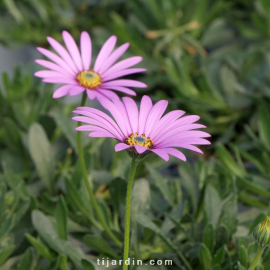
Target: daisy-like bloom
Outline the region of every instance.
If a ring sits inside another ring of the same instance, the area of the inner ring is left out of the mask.
[[[113,51],[117,40],[116,36],[112,36],[105,42],[100,51],[92,68],[91,69],[92,47],[91,40],[89,34],[85,31],[81,33],[80,42],[80,51],[73,38],[67,31],[63,31],[62,36],[67,49],[65,49],[59,42],[48,36],[48,41],[57,54],[43,48],[37,48],[38,51],[52,61],[43,60],[39,59],[34,62],[38,63],[49,70],[36,71],[35,76],[43,78],[43,82],[50,83],[64,84],[53,93],[53,98],[59,98],[67,95],[74,96],[86,91],[89,99],[99,98],[104,96],[111,99],[119,99],[117,95],[111,90],[118,91],[131,95],[136,95],[136,93],[127,87],[137,87],[141,88],[148,87],[143,83],[138,81],[127,79],[117,79],[120,77],[140,72],[146,71],[146,69],[140,68],[129,68],[142,61],[142,57],[138,56],[131,57],[114,64],[124,53],[129,46],[129,43],[125,43]]]
[[[203,137],[211,137],[208,133],[194,129],[205,128],[204,125],[193,123],[200,119],[198,115],[183,116],[186,112],[179,110],[171,111],[163,116],[169,102],[165,100],[158,101],[154,106],[149,96],[144,96],[141,101],[140,108],[140,112],[133,99],[126,97],[123,98],[123,102],[119,100],[112,100],[104,99],[99,102],[110,112],[114,119],[113,119],[105,113],[97,109],[86,107],[79,107],[73,112],[82,115],[73,117],[72,120],[83,122],[88,124],[76,128],[77,131],[90,131],[89,137],[112,137],[120,142],[115,146],[115,151],[120,151],[126,149],[133,153],[145,155],[153,152],[168,162],[170,154],[182,160],[186,161],[185,155],[175,148],[183,148],[192,150],[201,153],[203,152],[194,145],[206,145],[211,143]]]

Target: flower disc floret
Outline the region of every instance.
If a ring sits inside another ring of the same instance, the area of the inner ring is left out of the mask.
[[[151,137],[146,138],[145,134],[139,135],[136,131],[135,136],[134,133],[132,133],[125,139],[125,143],[131,146],[135,146],[136,145],[144,147],[147,147],[149,149],[153,148],[153,141],[149,138]]]
[[[78,74],[77,77],[76,77],[79,84],[87,89],[91,89],[90,90],[97,88],[102,82],[100,74],[96,73],[92,70],[88,70],[90,71],[83,71]]]

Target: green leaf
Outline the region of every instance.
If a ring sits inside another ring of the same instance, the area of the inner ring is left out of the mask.
[[[222,224],[222,225],[217,228],[216,231],[216,247],[218,248],[224,245],[225,244],[227,244],[229,240],[229,235],[228,230],[226,226]]]
[[[120,178],[116,178],[111,182],[109,187],[110,193],[114,207],[114,208],[119,214],[120,210],[120,205],[125,203],[125,200],[127,188],[127,182]]]
[[[166,182],[165,180],[164,182],[164,177],[162,177],[160,173],[159,173],[154,169],[147,163],[145,163],[145,165],[150,174],[153,178],[155,184],[160,191],[171,206],[175,205],[174,204],[171,192],[170,191]]]
[[[205,245],[209,250],[211,254],[213,253],[215,244],[215,233],[213,225],[210,222],[205,228],[203,234],[203,242]]]
[[[67,220],[68,212],[67,207],[65,203],[65,201],[62,195],[61,195],[58,200],[58,202],[54,212],[54,216],[56,221],[56,228],[59,238],[64,239],[62,240],[67,240],[68,236],[67,227]]]
[[[82,266],[83,266],[83,270],[95,270],[95,268],[93,264],[89,261],[85,259],[84,258],[81,262]]]
[[[19,266],[18,270],[28,270],[32,269],[32,266],[34,258],[34,252],[32,247],[31,247],[27,249],[24,254],[19,264]]]
[[[137,217],[137,222],[144,227],[148,228],[158,234],[160,233],[160,229],[149,219],[149,217],[143,214],[139,214]]]
[[[205,193],[204,202],[205,200],[205,209],[207,216],[208,222],[212,223],[214,227],[215,228],[216,228],[222,209],[222,202],[218,193],[214,187],[210,185],[207,185]]]
[[[229,152],[223,145],[218,145],[216,149],[217,153],[218,156],[221,161],[228,170],[232,173],[236,175],[241,176],[246,172],[242,170],[241,167],[238,166]]]
[[[208,248],[203,244],[201,244],[199,251],[199,257],[200,261],[204,268],[202,268],[206,270],[210,269],[212,261],[211,254]]]
[[[258,121],[259,129],[259,134],[262,141],[265,147],[270,151],[270,124],[269,126],[270,120],[270,114],[268,110],[264,105],[260,105],[259,108],[259,123]]]
[[[50,192],[52,192],[53,188],[53,183],[55,170],[54,165],[55,167],[54,159],[51,148],[50,144],[44,131],[41,125],[37,123],[31,125],[29,133],[29,148],[30,154],[34,162],[40,176],[44,182]]]
[[[59,257],[59,261],[60,269],[63,270],[70,270],[69,265],[68,267],[68,263],[67,256],[64,254],[60,254]]]
[[[14,218],[12,217],[9,218],[3,221],[0,227],[0,243],[4,237],[9,233],[12,228],[14,224]]]
[[[243,245],[240,246],[239,255],[239,260],[241,264],[245,267],[247,267],[248,261],[248,253],[246,247]]]
[[[112,251],[110,247],[104,240],[104,239],[98,236],[92,235],[86,235],[83,239],[86,244],[93,249],[97,251],[99,251],[109,255],[114,258],[118,258],[118,255],[114,252]]]
[[[36,239],[29,234],[25,234],[25,236],[27,239],[35,248],[41,255],[49,261],[51,261],[55,258],[54,257],[49,250],[40,240]]]
[[[15,250],[16,246],[14,245],[10,245],[8,246],[4,246],[4,247],[0,249],[0,265],[2,265],[12,253]]]
[[[221,265],[223,263],[225,256],[225,250],[223,246],[215,253],[213,261],[213,265]]]

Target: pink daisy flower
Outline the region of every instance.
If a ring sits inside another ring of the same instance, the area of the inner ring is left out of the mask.
[[[84,107],[77,108],[74,112],[83,116],[76,116],[72,118],[73,120],[83,122],[88,124],[76,128],[77,131],[90,131],[89,137],[111,137],[116,139],[120,142],[115,146],[115,152],[127,149],[132,153],[141,154],[148,154],[152,152],[158,155],[166,161],[169,161],[169,154],[182,160],[186,161],[185,154],[174,148],[183,148],[202,153],[202,151],[194,145],[206,145],[211,143],[203,137],[211,137],[208,133],[201,131],[195,131],[195,129],[206,127],[203,125],[193,123],[200,119],[198,115],[193,115],[182,117],[186,112],[179,110],[172,111],[162,116],[168,106],[168,101],[162,100],[153,105],[151,99],[147,96],[143,96],[140,106],[140,112],[133,99],[126,97],[123,98],[123,102],[119,100],[115,100],[111,101],[107,99],[100,100],[101,104],[110,112],[114,119],[103,112],[94,108]]]
[[[48,41],[57,54],[43,48],[36,49],[52,61],[43,60],[39,59],[34,62],[38,63],[49,70],[36,71],[35,76],[43,78],[43,82],[50,83],[64,84],[53,93],[53,98],[59,98],[68,94],[74,96],[86,91],[90,100],[100,97],[106,97],[112,99],[120,99],[112,90],[117,91],[136,96],[136,93],[127,87],[137,87],[141,88],[148,87],[143,83],[138,81],[127,79],[117,79],[120,77],[140,72],[146,71],[146,69],[140,68],[129,68],[142,61],[142,57],[138,56],[131,57],[114,64],[124,53],[129,46],[129,43],[125,43],[113,51],[117,40],[116,36],[112,36],[105,42],[100,51],[92,68],[91,69],[92,47],[91,40],[89,34],[85,31],[81,33],[80,42],[80,51],[71,35],[66,31],[62,31],[63,39],[67,49],[65,49],[59,42],[48,36]]]

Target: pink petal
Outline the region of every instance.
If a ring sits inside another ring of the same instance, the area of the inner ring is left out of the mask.
[[[108,87],[104,87],[104,85],[102,84],[99,86],[102,88],[107,88],[113,90],[118,91],[131,95],[136,96],[136,92],[133,92],[135,91],[129,89],[125,87],[117,86],[111,86],[110,88]]]
[[[57,65],[49,61],[40,59],[35,60],[36,63],[43,66],[44,67],[54,71],[58,72],[62,74],[64,74],[69,77],[72,77],[73,79],[74,76],[64,70],[64,69]]]
[[[81,58],[81,56],[78,48],[73,38],[67,31],[63,31],[62,34],[65,44],[73,60],[79,71],[82,71],[83,69]]]
[[[146,147],[141,146],[137,145],[134,145],[135,148],[138,153],[141,154],[147,150],[149,149]]]
[[[42,78],[65,78],[63,79],[69,78],[73,79],[72,77],[65,75],[67,74],[62,74],[58,72],[49,70],[40,70],[42,71],[38,71],[34,73],[34,76]]]
[[[64,47],[58,42],[52,38],[51,37],[47,37],[47,39],[50,44],[54,49],[61,57],[67,64],[75,73],[78,73],[78,71],[73,61],[68,53]]]
[[[116,36],[111,36],[104,44],[101,49],[96,59],[96,61],[93,69],[95,72],[99,72],[100,68],[101,68],[104,61],[107,60],[113,49],[115,45],[117,40]]]
[[[55,54],[51,52],[48,50],[41,48],[38,47],[37,50],[48,58],[50,59],[65,70],[70,74],[73,76],[77,75],[76,74],[66,63],[65,61]]]
[[[142,97],[141,101],[140,110],[139,119],[138,130],[138,134],[141,135],[144,133],[145,128],[145,124],[150,111],[151,111],[152,107],[152,102],[150,98],[151,97],[145,96]]]
[[[141,62],[143,58],[139,56],[135,56],[123,60],[117,63],[101,75],[103,76],[107,76],[112,74],[118,71],[129,68],[130,67],[137,64],[137,63]]]
[[[132,99],[128,97],[123,97],[123,101],[125,105],[126,110],[128,115],[129,120],[133,133],[138,132],[138,108],[136,104],[133,99]]]
[[[179,159],[184,160],[182,161],[186,161],[186,158],[184,154],[178,150],[173,148],[163,148],[161,149],[167,152],[167,154],[169,154],[178,158]]]
[[[132,69],[127,69],[119,71],[116,72],[109,75],[103,77],[102,75],[102,81],[104,82],[117,78],[131,74],[142,72],[148,71],[146,70],[148,69],[140,68],[130,68]]]
[[[174,110],[176,111],[172,111],[167,114],[163,116],[157,124],[156,128],[151,131],[149,135],[153,140],[157,139],[165,134],[167,134],[167,130],[168,131],[171,124],[177,119],[182,116],[185,112],[180,110]]]
[[[96,90],[96,91],[101,93],[107,97],[107,98],[112,99],[120,100],[117,94],[116,94],[112,91],[104,89],[99,88],[99,89]]]
[[[69,96],[75,96],[80,94],[85,91],[85,88],[80,86],[73,86],[71,90],[69,92]]]
[[[160,100],[162,101],[157,102],[152,108],[148,116],[148,118],[145,125],[145,132],[146,137],[148,137],[150,133],[156,126],[156,125],[165,111],[167,107],[168,103],[168,101],[164,100]]]
[[[92,53],[92,48],[91,39],[89,35],[86,31],[83,31],[81,34],[80,40],[81,54],[82,61],[84,69],[84,70],[88,70],[90,69]]]
[[[166,163],[169,159],[169,157],[167,153],[165,153],[167,152],[161,149],[150,149],[150,151],[154,152],[156,154],[166,161]]]
[[[117,86],[134,87],[143,88],[147,87],[147,85],[141,82],[133,80],[125,79],[121,80],[115,80],[103,83],[103,87],[108,88],[106,87]]]
[[[183,147],[183,145],[187,144],[187,145],[191,144],[202,145],[207,145],[212,144],[207,140],[199,138],[194,138],[190,137],[192,138],[177,139],[179,138],[170,138],[163,141],[157,144],[154,145],[159,148],[172,147]]]
[[[58,89],[54,91],[53,96],[53,98],[59,98],[64,96],[68,94],[70,89],[74,86],[71,85],[65,85],[58,88]]]
[[[96,98],[96,91],[94,90],[87,90],[86,88],[86,92],[89,99],[92,100]]]
[[[131,147],[131,146],[124,143],[119,143],[115,145],[115,152],[121,151],[127,149]]]
[[[101,68],[100,66],[99,73],[102,75],[107,69],[111,67],[112,64],[116,61],[122,56],[129,46],[129,43],[126,43],[122,45],[113,52],[103,64]]]
[[[106,137],[115,138],[113,135],[108,132],[91,132],[89,135],[89,137]]]
[[[78,85],[78,82],[77,81],[70,78],[46,78],[42,80],[43,82],[50,83],[63,84]]]

